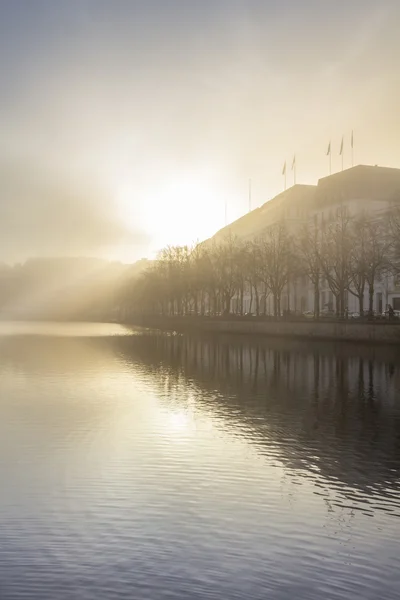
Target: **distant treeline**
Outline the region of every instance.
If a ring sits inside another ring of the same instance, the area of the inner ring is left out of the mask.
[[[81,258],[43,258],[31,259],[22,264],[10,266],[4,264],[0,265],[0,317],[11,319],[25,318],[36,319],[79,319],[100,320],[113,318],[117,315],[120,296],[126,281],[143,269],[143,261],[131,266],[94,258]]]

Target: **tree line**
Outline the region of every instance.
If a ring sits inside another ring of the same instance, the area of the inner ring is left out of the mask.
[[[314,315],[317,319],[321,312],[320,291],[328,288],[332,293],[336,314],[343,317],[347,308],[346,299],[349,293],[358,298],[359,315],[372,314],[375,285],[382,277],[399,273],[400,247],[398,243],[400,231],[400,213],[378,218],[367,214],[352,217],[344,207],[338,209],[334,217],[328,220],[318,218],[293,232],[283,220],[266,229],[264,234],[251,240],[243,240],[229,233],[222,241],[210,241],[192,246],[167,246],[139,278],[129,280],[122,288],[122,303],[128,312],[167,315],[220,315],[232,312],[232,300],[236,298],[234,312],[243,316],[245,311],[244,296],[250,298],[248,311],[258,316],[268,314],[267,301],[272,300],[272,313],[276,318],[282,315],[282,295],[296,282],[301,281],[314,289]]]

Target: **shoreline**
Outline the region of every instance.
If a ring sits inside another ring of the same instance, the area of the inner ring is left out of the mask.
[[[184,317],[148,316],[143,315],[121,323],[168,331],[176,331],[180,333],[193,332],[202,332],[220,334],[251,335],[265,337],[304,340],[334,341],[392,345],[400,344],[400,323],[384,322],[361,322],[354,320],[342,321],[286,320],[277,321],[253,318],[204,317]]]

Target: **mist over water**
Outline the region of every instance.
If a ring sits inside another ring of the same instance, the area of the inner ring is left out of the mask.
[[[80,324],[2,324],[0,330],[0,473],[2,484],[0,503],[0,586],[2,598],[61,599],[73,597],[94,598],[245,598],[314,599],[396,598],[398,582],[400,495],[399,401],[400,357],[396,351],[347,346],[252,342],[243,337],[216,338],[170,335],[112,325]]]

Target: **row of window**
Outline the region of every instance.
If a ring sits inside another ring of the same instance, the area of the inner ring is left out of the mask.
[[[342,216],[344,218],[349,215],[349,210],[348,206],[341,205],[334,209],[328,210],[330,211],[325,214],[323,211],[319,213],[314,214],[314,222],[315,226],[321,225],[322,227],[327,222],[332,222],[333,220]]]

